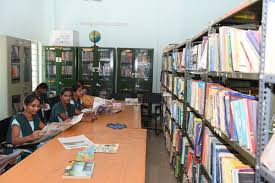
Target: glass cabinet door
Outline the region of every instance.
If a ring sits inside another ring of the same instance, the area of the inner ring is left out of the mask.
[[[61,78],[64,79],[72,79],[73,77],[73,61],[74,63],[73,57],[73,53],[71,49],[69,48],[65,48],[62,50],[61,61],[62,61],[61,64]]]
[[[31,48],[29,47],[24,47],[24,82],[30,82],[31,80],[32,71],[31,68]]]
[[[112,77],[113,63],[113,51],[106,48],[107,49],[101,48],[99,48],[99,76],[107,80],[110,80],[111,75]],[[105,77],[107,78],[104,78]]]
[[[152,77],[153,71],[152,73],[153,67],[153,49],[135,49],[135,73],[135,80],[136,78],[135,87],[135,91],[138,92],[152,92]]]
[[[71,47],[64,47],[56,49],[58,50],[57,55],[56,55],[60,62],[58,62],[58,66],[59,64],[57,75],[58,73],[58,78],[59,82],[58,82],[60,89],[64,88],[65,87],[72,87],[76,82],[76,60],[77,48]]]
[[[115,55],[115,49],[113,48],[100,48],[98,49],[99,55],[99,68],[97,85],[98,89],[98,96],[104,98],[110,99],[113,97],[114,87],[114,71],[115,65],[114,67],[115,61],[114,63]]]
[[[20,47],[15,45],[12,45],[11,48],[11,79],[12,83],[19,83],[20,81],[20,63],[21,65],[20,58]]]
[[[59,91],[58,83],[57,72],[57,61],[60,61],[56,59],[56,48],[54,47],[45,47],[45,65],[46,63],[45,72],[46,74],[45,83],[46,81],[49,87],[50,97],[51,95],[51,97],[56,95]]]
[[[51,81],[49,82],[55,82],[56,80],[56,61],[55,48],[46,48],[46,53],[45,51],[46,57],[46,76],[48,80],[50,79]]]
[[[134,92],[134,86],[135,82],[134,75],[134,54],[132,49],[122,48],[118,48],[118,57],[119,61],[118,70],[117,84],[118,88],[118,92],[125,92],[129,91],[130,92]]]
[[[93,72],[92,72],[94,57],[93,52],[93,48],[82,48],[81,50],[79,62],[79,69],[80,77],[79,75],[80,80],[87,81],[88,81],[92,80]]]

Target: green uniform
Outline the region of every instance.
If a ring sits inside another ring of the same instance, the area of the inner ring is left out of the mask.
[[[12,144],[12,126],[15,125],[19,126],[20,128],[20,137],[25,137],[31,135],[34,131],[39,130],[40,119],[38,115],[34,115],[32,120],[29,121],[24,114],[20,113],[18,113],[11,119],[11,123],[9,128],[8,130],[6,142]],[[24,152],[21,156],[21,159],[23,159],[28,156],[31,152],[35,151],[37,147],[36,144],[32,144],[24,147],[23,146]],[[12,153],[13,149],[12,151],[6,153],[8,154]]]
[[[59,114],[64,113],[70,117],[73,117],[75,114],[75,109],[76,109],[74,105],[70,104],[69,103],[67,107],[66,107],[61,103],[63,102],[60,102],[56,103],[53,107],[51,111],[51,113],[49,121],[52,122],[62,122],[63,120],[60,116],[59,118]]]
[[[81,111],[82,106],[82,102],[80,98],[77,100],[77,101],[73,99],[71,99],[70,104],[74,105],[76,109],[80,110]]]

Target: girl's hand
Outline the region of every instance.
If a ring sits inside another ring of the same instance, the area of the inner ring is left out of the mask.
[[[44,136],[44,132],[41,131],[43,130],[37,130],[33,132],[32,135],[32,140],[34,140],[39,139]]]

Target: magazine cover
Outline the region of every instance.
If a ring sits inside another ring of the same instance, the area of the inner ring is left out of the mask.
[[[92,175],[95,163],[96,162],[88,162],[80,161],[76,161],[72,160],[74,161],[70,161],[69,165],[66,167],[63,176],[63,178],[68,179],[90,179]]]

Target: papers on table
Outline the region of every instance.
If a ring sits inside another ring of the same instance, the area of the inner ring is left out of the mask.
[[[95,152],[100,153],[116,153],[118,149],[119,145],[120,144],[94,144],[95,148]]]
[[[64,147],[64,148],[68,150],[78,148],[84,148],[89,147],[93,145],[93,142],[88,139],[85,135],[78,135],[80,136],[75,136],[62,138],[58,138],[58,140]]]
[[[77,116],[75,116],[71,119],[69,123],[73,125],[74,125],[81,121],[83,117],[84,113],[82,113]]]

